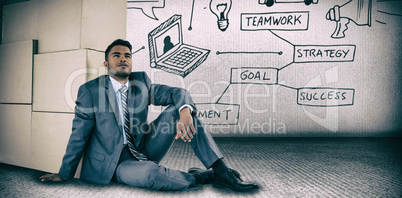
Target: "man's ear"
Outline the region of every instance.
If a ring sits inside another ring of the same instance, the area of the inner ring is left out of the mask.
[[[105,68],[105,72],[108,74],[109,74],[108,63],[107,61],[103,61],[105,62],[103,63]]]

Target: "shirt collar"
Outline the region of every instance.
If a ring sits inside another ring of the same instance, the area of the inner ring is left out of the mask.
[[[108,76],[113,87],[116,93],[120,90],[119,89],[123,86],[123,84],[122,84],[113,78],[109,76]],[[124,85],[125,85],[127,86],[125,87],[129,88],[130,84],[128,80]]]

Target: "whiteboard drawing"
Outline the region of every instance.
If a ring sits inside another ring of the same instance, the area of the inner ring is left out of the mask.
[[[210,50],[204,49],[194,46],[183,43],[183,39],[181,15],[174,15],[154,29],[148,34],[148,38],[150,58],[150,67],[160,69],[162,70],[185,77],[192,71],[202,64],[207,58],[209,54]]]
[[[228,15],[232,5],[232,1],[230,0],[211,0],[210,3],[209,7],[211,12],[216,16],[218,21],[217,20],[218,27],[221,31],[225,31],[228,27],[229,24]]]
[[[264,4],[268,7],[270,7],[274,5],[274,3],[300,3],[304,2],[306,4],[304,5],[316,4],[318,3],[318,0],[259,0],[259,4]]]
[[[240,29],[243,31],[254,31],[269,30],[292,31],[303,31],[308,30],[309,24],[309,11],[294,11],[292,12],[281,12],[259,13],[241,13],[241,20]]]
[[[378,3],[382,3],[381,8],[382,9],[378,9],[377,12],[375,22],[377,22],[379,24],[386,25],[390,22],[394,21],[395,24],[401,24],[402,13],[401,9],[402,5],[402,2],[400,1],[377,1]]]
[[[371,26],[371,20],[372,0],[351,0],[346,3],[340,6],[336,5],[327,12],[326,17],[327,20],[334,21],[336,22],[336,27],[331,37],[336,39],[345,37],[345,32],[348,28],[348,24],[352,21],[359,26]]]
[[[140,9],[143,13],[145,15],[149,18],[151,19],[158,20],[158,19],[154,13],[154,8],[164,8],[165,6],[165,0],[128,0],[127,3],[127,9]]]
[[[190,19],[190,23],[188,29],[190,32],[192,29],[192,24],[194,12],[194,6],[195,0],[193,0],[192,5],[191,15],[189,16],[191,16]]]
[[[204,125],[237,125],[239,121],[240,108],[240,104],[218,103],[196,103],[197,109],[197,117],[201,120],[202,120]]]
[[[299,88],[293,87],[279,83],[278,79],[280,71],[294,63],[339,62],[353,62],[355,57],[356,47],[357,46],[348,44],[344,45],[295,45],[277,35],[271,31],[270,32],[285,42],[290,43],[293,47],[293,61],[285,66],[279,68],[271,67],[249,67],[231,68],[230,83],[227,88],[223,91],[222,95],[218,98],[217,103],[219,103],[221,99],[228,89],[231,84],[246,84],[269,85],[277,85],[292,89],[297,91],[297,104],[302,106],[323,107],[353,106],[354,102],[355,90],[352,88],[317,87],[303,87]],[[217,54],[232,54],[245,53],[247,52],[220,52]]]

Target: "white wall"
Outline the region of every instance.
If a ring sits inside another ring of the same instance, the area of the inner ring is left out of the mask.
[[[127,39],[134,44],[134,50],[140,49],[134,56],[133,70],[146,70],[155,83],[164,83],[189,89],[206,123],[215,124],[207,126],[215,136],[385,136],[393,136],[395,131],[401,129],[398,119],[400,115],[400,81],[401,11],[402,3],[393,1],[371,1],[371,8],[368,1],[339,1],[319,0],[317,4],[307,6],[303,3],[276,3],[270,7],[260,4],[258,0],[234,0],[228,16],[229,25],[225,32],[217,28],[217,18],[209,9],[210,0],[195,1],[194,9],[192,13],[192,1],[160,0],[159,3],[130,3],[127,15]],[[207,59],[195,69],[183,78],[179,72],[171,72],[151,67],[148,33],[175,14],[181,15],[183,39],[185,43],[210,50]],[[331,37],[336,29],[336,22],[325,19],[327,12],[336,6],[340,6],[341,23],[351,20],[343,38]],[[306,49],[323,50],[339,50],[350,51],[345,57],[318,56],[314,57],[299,53]],[[257,24],[260,16],[268,18],[283,16],[297,18],[292,24],[282,25]],[[338,91],[345,96],[338,99],[307,101],[305,93],[334,94]],[[240,75],[247,70],[262,74],[260,79],[242,80]],[[271,81],[262,79],[264,73],[271,75]],[[371,10],[371,20],[365,17],[367,12]],[[262,53],[224,53],[226,52],[264,52]],[[152,8],[157,20],[147,16],[152,14]],[[255,22],[247,17],[257,17]],[[309,86],[315,89],[301,89]],[[358,11],[359,4],[363,9]],[[238,69],[244,67],[248,69]]]

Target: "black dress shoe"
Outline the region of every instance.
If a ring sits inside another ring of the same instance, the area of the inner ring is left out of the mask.
[[[241,176],[239,172],[233,169],[229,168],[229,172],[230,170],[234,175],[235,176],[241,181],[243,181],[241,178]]]
[[[214,179],[215,175],[213,170],[204,170],[200,168],[194,167],[193,167],[188,170],[188,173],[193,175],[196,174],[197,174],[205,180],[205,182],[201,182],[201,184],[210,184]],[[234,175],[236,177],[241,181],[243,181],[239,172],[235,170],[230,168],[229,171],[231,171]]]
[[[240,178],[240,174],[237,173],[239,172],[232,170],[230,170],[220,175],[215,175],[215,177],[213,181],[212,180],[212,185],[217,188],[228,188],[234,191],[241,192],[243,192],[255,190],[259,188],[260,187],[256,184],[243,182]]]
[[[188,173],[192,175],[196,178],[197,182],[197,184],[210,184],[214,179],[214,177],[215,175],[213,170],[204,170],[200,168],[193,167],[188,170]]]

